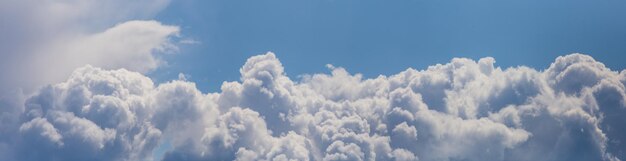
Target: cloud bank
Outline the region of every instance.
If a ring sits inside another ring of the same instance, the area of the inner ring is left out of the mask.
[[[573,54],[559,57],[546,69],[538,70],[522,66],[503,69],[494,65],[496,59],[487,57],[477,61],[463,58],[452,59],[450,63],[433,65],[423,70],[408,69],[394,75],[365,79],[359,74],[350,74],[345,69],[328,65],[332,73],[307,75],[300,80],[295,81],[286,76],[283,66],[273,52],[249,58],[240,70],[240,81],[224,82],[219,93],[201,93],[194,84],[183,79],[157,84],[144,75],[124,69],[109,70],[88,66],[76,69],[66,81],[41,88],[33,95],[25,99],[24,110],[16,110],[15,117],[4,117],[0,143],[0,160],[153,160],[153,153],[159,149],[165,149],[161,160],[411,160],[441,161],[476,160],[619,160],[626,157],[626,132],[623,125],[626,120],[626,70],[614,71],[587,55]]]

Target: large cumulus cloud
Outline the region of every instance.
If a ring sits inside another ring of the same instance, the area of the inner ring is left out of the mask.
[[[125,70],[107,70],[90,66],[79,68],[64,82],[44,87],[25,100],[24,109],[17,117],[19,122],[2,124],[3,143],[0,151],[5,160],[152,160],[154,151],[163,151],[162,160],[455,160],[619,160],[626,157],[626,132],[623,127],[626,117],[626,71],[613,71],[591,57],[583,54],[573,54],[559,57],[546,69],[538,70],[522,66],[503,69],[494,65],[495,58],[483,58],[477,61],[463,58],[452,59],[450,63],[433,65],[423,70],[408,69],[394,75],[365,79],[359,74],[351,74],[345,69],[328,65],[332,73],[305,75],[299,80],[293,80],[285,74],[283,66],[273,53],[250,57],[240,70],[241,81],[224,82],[218,93],[201,93],[192,81],[176,80],[157,85],[141,74]]]

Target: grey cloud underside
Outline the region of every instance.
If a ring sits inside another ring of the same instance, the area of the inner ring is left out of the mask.
[[[526,67],[500,68],[494,66],[494,58],[484,58],[477,61],[461,58],[452,59],[451,63],[434,65],[424,70],[408,69],[395,75],[366,79],[358,74],[353,75],[343,69],[330,66],[331,74],[307,75],[297,82],[286,76],[282,65],[273,53],[250,57],[240,71],[242,80],[234,82],[224,82],[219,93],[201,93],[192,82],[178,80],[156,85],[144,75],[126,70],[105,70],[90,66],[79,68],[65,82],[48,86],[26,99],[23,110],[13,110],[15,120],[3,121],[0,151],[5,160],[152,160],[152,153],[164,144],[168,145],[162,160],[435,160],[618,160],[626,158],[626,131],[623,125],[626,121],[626,69],[620,72],[611,70],[587,55],[575,54],[559,57],[548,68],[540,71]]]

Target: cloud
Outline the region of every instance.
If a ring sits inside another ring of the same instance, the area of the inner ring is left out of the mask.
[[[101,32],[82,35],[49,43],[42,47],[35,53],[37,56],[30,59],[28,63],[21,65],[27,74],[16,75],[30,81],[25,82],[26,86],[31,85],[45,84],[47,82],[53,82],[60,81],[69,75],[73,69],[89,64],[95,66],[107,69],[115,69],[122,68],[143,73],[151,71],[166,63],[158,58],[159,54],[176,52],[177,48],[170,40],[173,37],[177,36],[179,32],[179,28],[175,26],[164,25],[156,21],[139,21],[129,21],[118,24]],[[39,79],[29,78],[34,77]]]
[[[4,59],[0,59],[0,90],[5,91],[23,90],[27,94],[44,85],[63,81],[74,69],[89,64],[109,69],[126,68],[134,71],[147,72],[164,63],[159,60],[157,54],[170,49],[176,49],[169,39],[176,36],[180,30],[176,26],[164,25],[158,22],[146,20],[151,18],[169,4],[169,0],[141,0],[130,2],[121,0],[103,1],[92,0],[76,1],[37,1],[29,0],[19,1],[10,0],[0,2],[0,22],[2,26],[0,42],[0,55]],[[0,95],[11,95],[3,91]]]
[[[89,66],[76,69],[66,81],[41,88],[33,95],[26,98],[24,110],[19,113],[17,122],[3,127],[3,140],[0,145],[0,154],[4,154],[2,160],[40,160],[44,158],[55,160],[152,160],[152,152],[166,144],[163,160],[619,160],[624,158],[625,140],[624,129],[620,128],[626,114],[626,71],[612,71],[586,54],[574,54],[558,57],[549,68],[538,70],[522,66],[503,69],[494,65],[495,58],[470,59],[456,58],[445,64],[434,65],[422,70],[408,69],[395,75],[364,78],[359,74],[351,74],[345,69],[328,65],[332,73],[306,75],[297,81],[291,80],[284,72],[284,68],[274,53],[250,57],[240,70],[241,80],[232,82],[224,82],[218,93],[201,93],[194,84],[183,79],[157,84],[143,74],[122,69],[112,70]]]
[[[52,160],[142,160],[148,158],[153,148],[157,146],[162,132],[155,128],[149,119],[153,109],[144,104],[143,98],[153,86],[152,81],[140,74],[125,70],[107,71],[97,68],[86,66],[75,71],[66,82],[48,86],[38,91],[36,95],[28,99],[25,104],[25,109],[20,118],[25,122],[20,125],[19,132],[15,134],[16,160],[46,160],[52,158]],[[37,151],[36,156],[31,151]]]
[[[55,66],[54,70],[67,71],[89,64],[107,69],[115,69],[122,68],[143,73],[153,70],[165,63],[157,57],[157,53],[165,53],[177,50],[175,45],[170,42],[170,37],[175,36],[179,33],[179,28],[175,26],[164,25],[156,21],[128,21],[116,25],[101,32],[75,38],[66,42],[62,42],[58,44],[53,44],[51,48],[44,50],[52,54],[47,54],[33,60],[34,64],[49,66]],[[42,66],[36,66],[37,69],[41,69],[46,73],[53,73],[48,71]],[[63,75],[58,73],[44,76],[53,78],[57,75]]]
[[[170,39],[177,37],[180,31],[177,26],[165,25],[155,21],[145,20],[150,18],[169,4],[169,0],[141,0],[130,2],[122,0],[101,1],[95,0],[67,1],[59,1],[9,0],[0,2],[0,36],[0,81],[0,149],[13,149],[5,140],[17,139],[10,135],[10,131],[20,128],[18,123],[22,121],[20,115],[25,112],[24,101],[38,89],[48,84],[55,84],[68,78],[74,69],[90,64],[106,69],[113,69],[124,68],[145,73],[165,64],[158,56],[162,53],[168,53],[176,50],[176,46]],[[53,124],[54,120],[48,119],[35,122],[25,132],[40,127],[48,127],[45,122]],[[5,160],[2,156],[10,156],[15,153],[9,152],[0,155],[0,160]],[[95,98],[100,101],[107,99],[101,98]]]
[[[148,20],[169,4],[169,0],[141,0],[130,2],[122,0],[103,1],[93,0],[69,1],[57,1],[9,0],[0,2],[0,47],[0,117],[0,160],[149,160],[153,148],[159,144],[161,132],[144,118],[153,113],[139,107],[144,102],[135,91],[146,89],[141,83],[147,79],[152,87],[151,81],[143,76],[135,82],[107,82],[109,77],[98,77],[87,73],[95,72],[94,68],[84,66],[89,64],[106,69],[124,68],[135,71],[148,72],[164,64],[157,56],[161,53],[166,53],[177,48],[169,39],[178,36],[179,28]],[[64,81],[69,77],[74,78],[58,85],[48,85]],[[130,86],[111,86],[121,84]],[[126,73],[120,73],[125,76],[131,76]]]

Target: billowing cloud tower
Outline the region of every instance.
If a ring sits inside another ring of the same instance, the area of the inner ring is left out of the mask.
[[[24,106],[3,111],[0,144],[0,160],[152,160],[160,156],[164,160],[424,160],[428,161],[479,160],[618,160],[626,158],[626,87],[626,71],[614,71],[584,54],[573,54],[559,57],[546,69],[538,70],[523,66],[504,69],[494,66],[495,59],[488,57],[476,61],[463,58],[452,59],[450,63],[433,65],[424,70],[408,69],[394,75],[365,79],[359,74],[350,74],[345,69],[328,65],[332,73],[307,75],[297,82],[287,77],[281,63],[273,53],[250,57],[240,70],[240,81],[223,83],[219,93],[201,93],[192,82],[178,80],[157,84],[142,74],[121,69],[109,70],[88,66],[76,69],[66,81],[44,87],[25,100]]]

